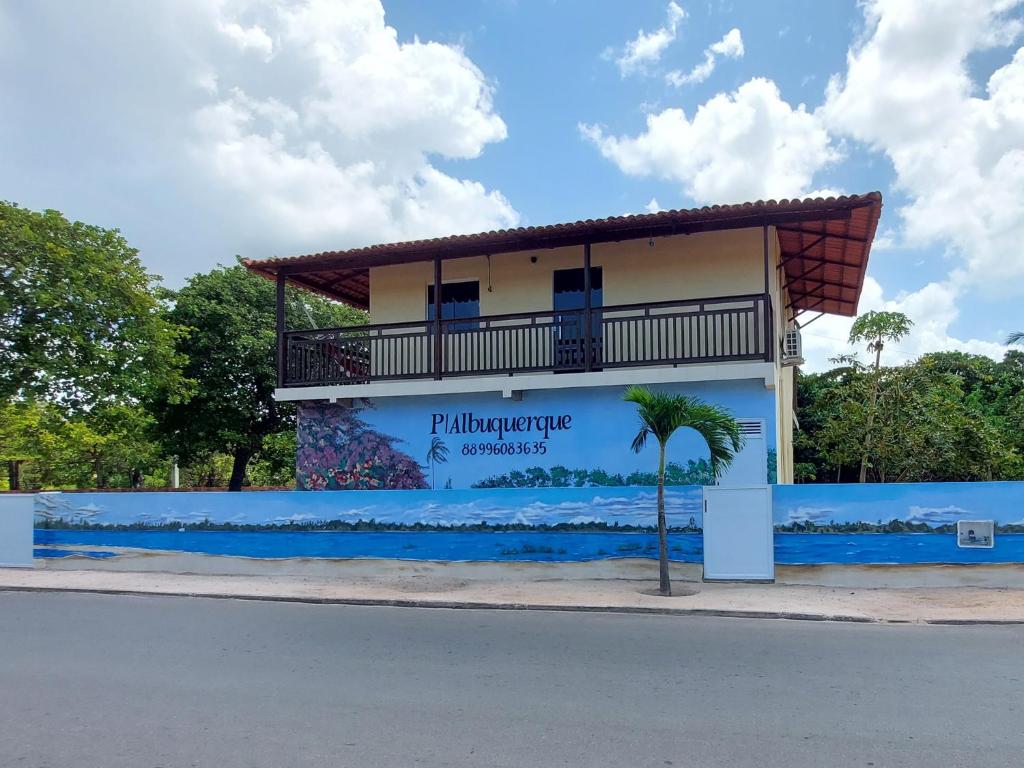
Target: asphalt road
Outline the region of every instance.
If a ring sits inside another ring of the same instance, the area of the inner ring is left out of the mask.
[[[1024,627],[924,627],[602,614],[351,607],[202,599],[0,592],[0,767],[58,768],[304,766],[768,766],[1019,766],[1024,764]]]

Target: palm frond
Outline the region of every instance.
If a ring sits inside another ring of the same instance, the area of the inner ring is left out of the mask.
[[[636,453],[640,453],[643,449],[645,447],[647,438],[650,434],[650,430],[645,426],[643,426],[633,440],[631,446],[632,450]]]
[[[449,455],[449,449],[440,437],[434,437],[432,439],[427,454],[427,460],[428,464],[436,462],[439,463],[445,463]]]
[[[1006,340],[1006,344],[1009,345],[1020,344],[1024,343],[1024,331],[1019,331],[1010,334]]]
[[[632,442],[632,449],[636,452],[642,450],[650,434],[664,446],[677,429],[690,428],[699,433],[708,445],[713,473],[717,479],[732,462],[735,456],[742,448],[743,442],[738,423],[726,409],[706,403],[698,398],[652,391],[640,386],[631,386],[624,395],[624,400],[635,404],[642,428]]]

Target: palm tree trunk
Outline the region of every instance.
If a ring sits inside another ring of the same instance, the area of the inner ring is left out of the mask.
[[[880,357],[882,349],[882,342],[880,338],[875,341],[876,358],[874,365],[874,382],[872,391],[870,408],[867,417],[865,441],[859,476],[859,483],[866,483],[867,477],[867,467],[869,455],[872,444],[872,429],[875,416],[875,411],[880,381]]]
[[[879,385],[878,373],[876,370],[874,385],[872,391],[869,410],[867,415],[866,426],[866,431],[859,476],[859,483],[866,483],[867,479],[867,470],[869,455],[872,445],[872,431],[875,415]]]
[[[657,496],[657,508],[659,547],[659,570],[660,582],[659,591],[662,596],[671,596],[671,590],[668,561],[668,547],[664,492],[665,480],[665,462],[666,452],[665,443],[660,443],[659,448],[659,462]]]

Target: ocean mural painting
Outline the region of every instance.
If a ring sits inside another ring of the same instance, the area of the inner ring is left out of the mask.
[[[263,558],[392,558],[418,560],[515,562],[519,561],[568,562],[627,557],[656,557],[656,490],[651,487],[586,487],[500,488],[443,490],[208,493],[48,493],[36,495],[36,557],[50,558],[83,556],[98,560],[114,558],[126,550],[157,550]],[[854,565],[952,563],[1024,563],[1024,482],[876,485],[798,485],[773,487],[776,563],[782,565]],[[698,486],[673,486],[666,490],[671,560],[702,562],[702,489]],[[958,548],[955,530],[957,520],[993,520],[996,541],[991,549]]]
[[[305,403],[299,408],[296,471],[297,487],[304,490],[526,488],[532,487],[649,486],[656,483],[657,449],[652,444],[636,455],[629,446],[637,428],[635,406],[622,400],[623,387],[529,391],[518,400],[491,393],[355,400],[350,403]],[[725,407],[736,417],[764,420],[768,446],[775,445],[774,397],[759,380],[665,386],[669,390],[684,393]],[[668,482],[673,485],[699,485],[711,482],[707,447],[695,433],[681,431],[669,445]],[[765,471],[766,480],[775,464],[772,450]]]
[[[1024,563],[1024,482],[977,482],[962,483],[778,485],[773,488],[773,515],[776,562],[782,564]],[[991,550],[958,547],[956,529],[958,520],[990,520],[994,522],[995,542]]]
[[[110,547],[266,558],[389,558],[460,561],[582,561],[618,557],[656,556],[656,489],[647,487],[599,488],[569,488],[374,491],[210,493],[91,493],[41,494],[36,497],[36,557],[64,557],[67,552],[101,559],[110,556]],[[702,488],[690,486],[666,489],[666,511],[670,529],[672,556],[679,561],[701,561]]]

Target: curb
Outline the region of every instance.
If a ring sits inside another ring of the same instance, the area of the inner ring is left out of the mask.
[[[430,608],[434,609],[568,612],[727,618],[787,620],[792,621],[872,624],[951,626],[1024,626],[1024,619],[887,619],[874,617],[838,614],[820,614],[796,612],[717,609],[709,608],[667,608],[631,606],[566,605],[534,603],[499,603],[382,598],[342,598],[274,595],[251,595],[224,593],[176,591],[158,592],[141,590],[0,585],[0,592],[63,593],[150,597],[180,597],[321,605],[342,605],[372,607]]]
[[[0,592],[72,593],[154,597],[184,597],[263,602],[275,602],[328,605],[372,606],[418,608],[435,608],[455,610],[482,610],[605,613],[760,619],[773,619],[820,622],[867,623],[883,623],[878,619],[861,616],[772,611],[750,611],[703,608],[667,608],[632,606],[567,605],[532,603],[491,603],[483,602],[372,598],[342,598],[266,595],[245,595],[226,593],[176,591],[170,592],[92,588],[73,588],[26,586],[0,586]]]

